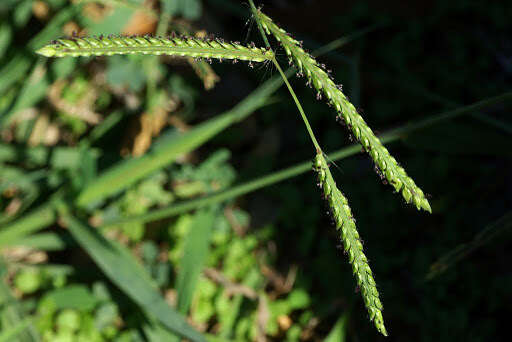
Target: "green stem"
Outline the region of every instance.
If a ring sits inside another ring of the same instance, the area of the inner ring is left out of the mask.
[[[274,64],[279,72],[289,91],[300,113],[312,142],[314,145],[317,152],[321,152],[322,151],[318,143],[303,109],[297,97],[286,76],[280,66],[275,57],[272,60]],[[253,15],[260,31],[262,37],[268,50],[272,50],[269,43],[265,32],[256,13],[258,12],[254,4],[253,0],[249,0]]]
[[[318,143],[310,125],[308,120],[302,107],[286,76],[282,70],[279,64],[275,58],[273,60],[274,64],[281,75],[291,95],[294,100],[303,120],[309,135],[317,152],[318,152],[322,151]]]
[[[254,180],[244,183],[222,192],[215,193],[207,197],[186,201],[172,205],[171,207],[154,210],[146,214],[105,221],[103,225],[116,225],[131,222],[145,223],[181,214],[198,208],[232,199],[257,190],[280,182],[290,178],[295,177],[311,170],[311,161],[304,162],[274,173],[260,177]],[[386,144],[397,141],[411,133],[474,111],[481,110],[489,106],[512,99],[512,92],[508,92],[458,109],[438,114],[417,122],[405,125],[396,129],[391,130],[379,136],[383,144]],[[332,153],[328,154],[328,158],[334,161],[349,157],[361,152],[361,146],[358,144],[354,144]]]
[[[249,0],[252,12],[258,27],[261,35],[267,48],[270,49],[271,49],[271,47],[268,41],[267,37],[263,28],[261,25],[261,24],[256,15],[257,10],[254,4],[253,0]]]

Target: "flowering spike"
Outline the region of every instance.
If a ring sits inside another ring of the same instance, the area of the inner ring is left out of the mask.
[[[348,255],[351,266],[366,307],[371,319],[378,331],[387,337],[387,332],[385,328],[382,313],[383,306],[379,298],[379,293],[366,257],[363,252],[363,246],[347,199],[337,187],[331,174],[327,163],[321,151],[318,151],[314,160],[313,167],[317,174],[319,184],[327,198],[331,213],[335,225],[340,233],[345,253]]]

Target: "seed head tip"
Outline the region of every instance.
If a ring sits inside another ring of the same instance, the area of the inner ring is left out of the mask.
[[[36,53],[43,56],[47,57],[51,57],[55,56],[56,51],[54,47],[49,45],[47,45],[37,50]]]

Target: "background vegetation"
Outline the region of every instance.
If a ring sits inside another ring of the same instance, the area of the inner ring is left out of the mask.
[[[48,60],[33,52],[55,38],[74,34],[136,34],[178,32],[201,36],[209,33],[230,40],[261,42],[256,27],[248,21],[250,10],[245,2],[222,0],[101,0],[4,0],[0,2],[0,274],[0,341],[176,341],[173,331],[192,340],[236,341],[372,341],[382,339],[370,323],[342,250],[315,183],[309,164],[280,173],[275,172],[312,159],[314,153],[294,104],[270,65],[210,64],[184,59],[139,56]],[[509,92],[512,75],[510,4],[465,1],[397,3],[266,0],[264,10],[312,51],[336,39],[338,48],[321,57],[373,129],[381,132],[434,118],[444,118],[417,129],[400,131],[388,147],[423,190],[430,194],[433,215],[416,211],[382,185],[368,157],[354,150],[330,169],[350,201],[381,294],[387,328],[392,341],[495,341],[506,340],[512,277],[510,269],[512,213],[510,93],[494,101],[495,96]],[[334,123],[334,112],[298,79],[291,79],[325,151],[340,150],[352,144],[344,128]],[[461,115],[450,119],[436,114],[462,108]],[[491,99],[474,111],[463,106]]]

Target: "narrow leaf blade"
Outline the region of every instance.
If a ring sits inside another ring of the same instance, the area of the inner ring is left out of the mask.
[[[108,278],[145,311],[157,318],[164,326],[179,335],[192,341],[205,341],[201,334],[194,330],[179,313],[167,304],[150,278],[142,267],[138,265],[129,252],[123,249],[120,245],[108,240],[91,227],[84,224],[68,214],[64,214],[63,219],[67,224],[71,234],[88,253]]]

